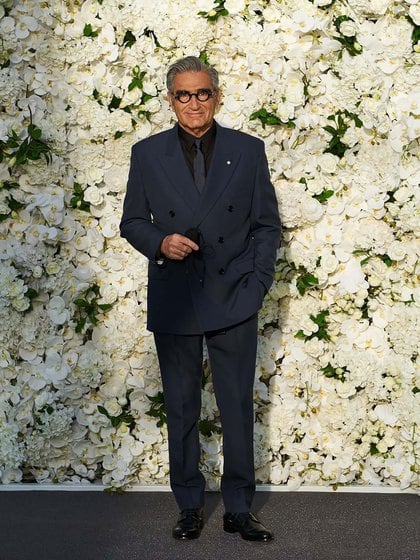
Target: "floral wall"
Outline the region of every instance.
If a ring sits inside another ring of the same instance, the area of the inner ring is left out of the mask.
[[[173,125],[164,85],[167,66],[182,55],[197,55],[219,69],[224,97],[217,119],[220,123],[263,138],[284,226],[283,244],[278,253],[276,278],[260,314],[258,359],[255,386],[255,451],[258,482],[289,486],[365,484],[415,488],[420,478],[418,349],[420,292],[418,287],[419,227],[419,51],[420,8],[415,0],[125,0],[5,1],[0,6],[0,466],[1,482],[101,482],[112,488],[169,482],[164,406],[153,337],[145,328],[146,261],[119,236],[119,225],[132,143]],[[205,362],[200,433],[203,447],[202,464],[210,488],[218,488],[222,463],[220,424],[208,366]]]

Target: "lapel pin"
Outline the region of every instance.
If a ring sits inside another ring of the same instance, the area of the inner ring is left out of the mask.
[[[228,159],[226,163],[228,164],[226,165],[228,165],[232,164],[231,163],[230,159],[229,161]]]

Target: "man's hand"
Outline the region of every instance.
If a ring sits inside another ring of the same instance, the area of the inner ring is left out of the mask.
[[[161,246],[161,253],[167,258],[175,260],[182,260],[186,258],[192,251],[197,251],[200,247],[186,236],[179,234],[175,233],[167,236],[163,239]]]

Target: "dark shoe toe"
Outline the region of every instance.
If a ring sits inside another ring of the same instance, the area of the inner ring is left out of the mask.
[[[223,527],[226,532],[233,533],[239,532],[244,540],[265,542],[273,539],[273,533],[264,526],[252,513],[248,512],[249,513],[225,513],[223,520]]]
[[[189,509],[181,511],[181,512],[176,525],[173,527],[172,536],[177,539],[186,540],[197,539],[200,535],[204,522],[202,509]]]

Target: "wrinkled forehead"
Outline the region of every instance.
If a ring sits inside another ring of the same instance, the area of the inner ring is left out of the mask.
[[[212,83],[210,75],[206,72],[202,71],[198,72],[183,72],[176,74],[174,78],[173,85],[174,92],[184,90],[193,92],[199,89],[213,89]]]

